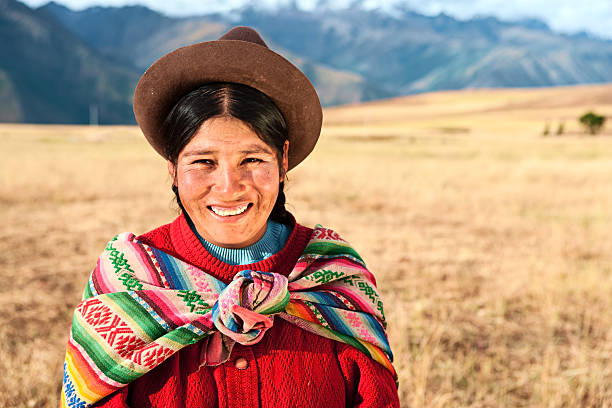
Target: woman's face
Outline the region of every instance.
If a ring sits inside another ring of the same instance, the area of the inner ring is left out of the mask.
[[[208,119],[196,133],[192,139],[179,154],[176,166],[168,161],[168,169],[179,191],[179,196],[184,207],[200,235],[208,241],[219,246],[229,248],[240,248],[253,244],[262,237],[265,232],[268,218],[274,206],[282,179],[288,168],[288,140],[285,144],[282,162],[279,164],[275,150],[262,141],[247,124],[235,118],[225,117]]]

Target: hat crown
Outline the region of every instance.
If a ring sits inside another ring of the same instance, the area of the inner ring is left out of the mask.
[[[229,31],[219,38],[219,40],[232,40],[245,41],[261,45],[267,48],[269,47],[267,45],[258,33],[253,29],[249,27],[243,26],[239,26],[233,28]]]

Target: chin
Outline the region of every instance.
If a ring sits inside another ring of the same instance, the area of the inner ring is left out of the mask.
[[[258,241],[263,235],[265,233],[266,223],[264,223],[261,227],[256,230],[250,228],[246,230],[231,228],[223,228],[223,226],[218,226],[218,228],[198,228],[198,231],[202,237],[211,243],[218,246],[228,248],[241,248],[246,247]]]

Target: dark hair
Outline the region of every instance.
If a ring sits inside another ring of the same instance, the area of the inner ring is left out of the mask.
[[[285,120],[278,108],[268,96],[250,86],[234,83],[209,83],[183,96],[175,105],[166,118],[163,125],[163,132],[166,143],[165,148],[165,157],[176,165],[180,153],[191,140],[206,120],[217,117],[233,117],[242,121],[249,125],[261,140],[273,149],[276,153],[281,172],[283,171],[282,164],[283,147],[288,137],[288,132]],[[285,208],[284,181],[279,184],[279,192],[270,217],[274,221],[290,225],[292,218]],[[183,212],[186,212],[180,200],[178,189],[173,183],[172,189],[176,197],[177,203]]]

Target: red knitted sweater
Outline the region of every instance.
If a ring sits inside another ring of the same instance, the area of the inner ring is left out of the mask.
[[[98,402],[98,407],[162,407],[166,408],[243,407],[327,407],[399,407],[397,388],[390,373],[381,365],[351,346],[307,332],[281,319],[275,319],[274,324],[259,343],[251,346],[235,345],[229,361],[216,367],[205,366],[199,368],[202,342],[184,348],[153,370],[119,391]],[[230,265],[215,258],[205,250],[183,216],[179,216],[173,223],[162,226],[139,237],[144,242],[205,270],[228,284],[237,272],[244,269],[271,271],[288,275],[310,238],[312,230],[296,223],[284,248],[276,254],[260,262],[246,266]]]

